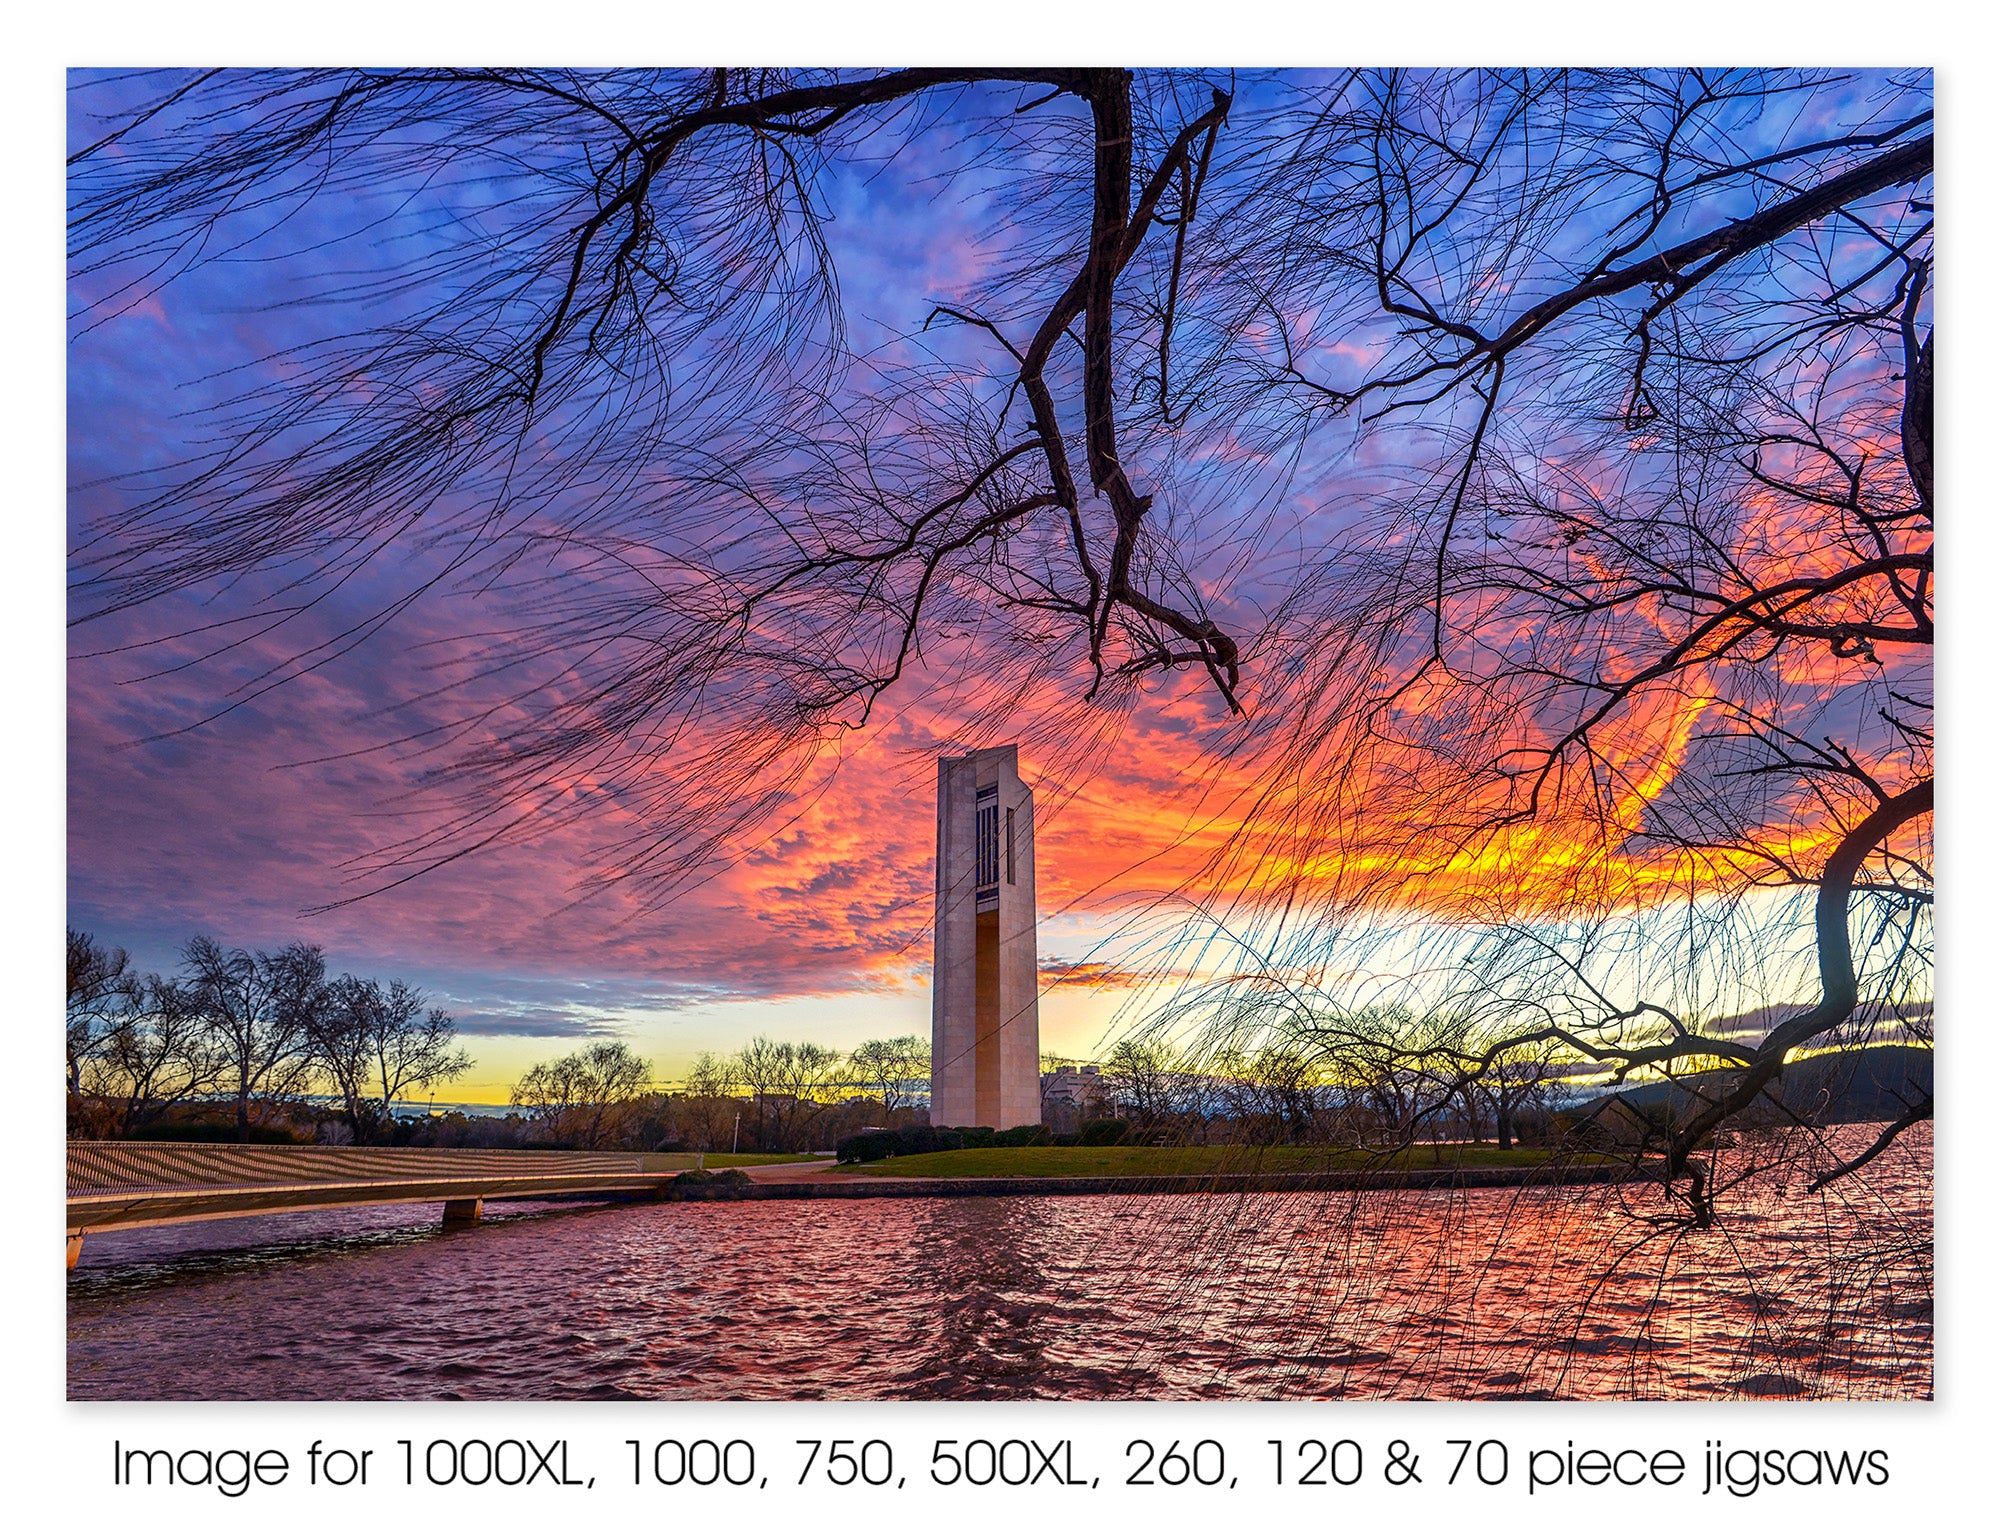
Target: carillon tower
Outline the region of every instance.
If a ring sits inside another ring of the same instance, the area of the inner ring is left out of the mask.
[[[1018,775],[1018,746],[1008,745],[939,761],[931,1122],[939,1127],[1040,1124],[1038,986],[1032,796]]]

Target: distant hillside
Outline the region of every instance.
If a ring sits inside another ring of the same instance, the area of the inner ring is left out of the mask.
[[[1764,1006],[1730,1016],[1715,1022],[1707,1029],[1715,1035],[1750,1041],[1760,1040],[1776,1026],[1803,1013],[1810,1007],[1801,1003]],[[1929,1021],[1934,1009],[1932,1001],[1915,1001],[1871,1010],[1871,1016],[1880,1021]]]
[[[1810,1122],[1821,1123],[1892,1120],[1933,1091],[1933,1055],[1931,1049],[1905,1045],[1878,1045],[1851,1052],[1814,1055],[1787,1066],[1781,1080],[1780,1098],[1785,1109]],[[1615,1092],[1629,1103],[1643,1109],[1671,1101],[1677,1116],[1687,1115],[1697,1098],[1713,1098],[1732,1087],[1737,1071],[1726,1069],[1685,1081],[1660,1081]]]

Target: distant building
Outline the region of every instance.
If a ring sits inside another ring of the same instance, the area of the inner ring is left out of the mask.
[[[1071,1133],[1079,1130],[1082,1122],[1110,1114],[1099,1069],[1096,1065],[1063,1064],[1040,1075],[1042,1122],[1053,1133]]]
[[[1098,1066],[1064,1064],[1041,1075],[1041,1095],[1044,1102],[1059,1102],[1081,1108],[1087,1104],[1102,1104],[1103,1086]]]

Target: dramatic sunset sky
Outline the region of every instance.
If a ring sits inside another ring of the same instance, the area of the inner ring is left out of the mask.
[[[247,604],[173,605],[74,632],[69,697],[70,923],[128,948],[142,968],[167,971],[191,934],[257,948],[304,938],[325,947],[331,969],[415,980],[455,1014],[477,1061],[450,1098],[498,1101],[528,1064],[593,1036],[628,1037],[670,1077],[700,1050],[729,1051],[759,1032],[847,1047],[869,1037],[928,1031],[935,756],[955,742],[953,695],[977,680],[953,676],[923,709],[886,709],[824,792],[800,800],[769,835],[663,908],[617,895],[572,902],[593,861],[588,830],[560,831],[474,858],[322,915],[301,912],[356,892],[345,865],[395,834],[416,764],[366,748],[452,706],[410,709],[471,623],[460,605],[419,606],[347,658],[210,717],[237,687],[380,601],[382,588],[355,581],[302,626],[183,671],[174,666],[210,646],[204,637],[119,653],[132,636],[198,628]],[[1039,793],[1044,1050],[1088,1057],[1132,990],[1080,982],[1113,962],[1132,900],[1173,888],[1209,835],[1199,800],[1181,782],[1217,703],[1203,685],[1168,686],[1134,718],[1103,722],[1111,748],[1088,780],[1048,780],[1031,750],[1022,769]],[[193,440],[188,411],[243,384],[220,375],[312,333],[325,314],[285,307],[303,288],[355,258],[352,246],[280,261],[229,259],[203,267],[74,339],[68,381],[73,526],[117,503],[113,475],[158,464]],[[979,234],[991,211],[977,198],[938,198],[908,177],[849,177],[832,189],[849,324],[886,333],[961,290],[978,273]]]
[[[757,1033],[849,1047],[869,1037],[928,1031],[935,759],[958,748],[1007,742],[1007,731],[961,732],[981,704],[979,668],[918,675],[851,743],[829,785],[801,795],[764,832],[665,903],[621,890],[578,900],[597,862],[602,824],[563,824],[319,914],[305,913],[376,885],[352,869],[436,804],[414,788],[427,759],[383,745],[427,723],[448,723],[462,698],[428,695],[481,624],[477,601],[440,598],[415,607],[336,662],[265,689],[257,678],[383,604],[402,570],[354,579],[305,618],[213,657],[215,625],[255,607],[249,586],[90,624],[73,632],[68,704],[70,923],[129,949],[142,969],[170,970],[185,939],[204,933],[232,946],[270,947],[301,938],[324,946],[331,969],[414,981],[454,1013],[477,1062],[449,1099],[498,1102],[527,1065],[591,1037],[627,1037],[671,1078],[700,1050],[730,1051]],[[1059,752],[1023,751],[1023,774],[1038,793],[1044,1051],[1092,1056],[1124,1006],[1142,1006],[1148,990],[1114,980],[1157,959],[1157,935],[1187,913],[1169,899],[1223,841],[1241,808],[1230,773],[1204,766],[1222,721],[1219,698],[1197,675],[1160,683],[1130,715],[1107,715]],[[325,332],[329,312],[297,301],[359,260],[339,211],[316,210],[287,236],[302,254],[226,253],[75,335],[67,384],[73,527],[119,504],[119,475],[156,467],[200,443],[199,408],[285,376],[271,354]],[[858,351],[891,344],[980,277],[996,212],[975,183],[944,196],[928,176],[967,152],[944,124],[887,174],[845,173],[826,188],[847,316]],[[1342,512],[1371,467],[1330,439],[1326,464],[1307,464],[1284,501],[1296,528]],[[1633,768],[1650,793],[1671,776],[1699,715],[1684,707],[1635,721]],[[78,308],[104,296],[83,282]]]

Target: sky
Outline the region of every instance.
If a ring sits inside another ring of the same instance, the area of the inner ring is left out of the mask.
[[[1004,739],[961,732],[979,711],[978,674],[922,674],[843,747],[840,765],[666,901],[620,886],[590,891],[622,807],[613,800],[584,822],[551,815],[533,834],[384,889],[370,858],[437,807],[421,778],[432,758],[392,745],[396,737],[461,716],[466,692],[432,693],[468,649],[466,602],[419,604],[336,661],[266,689],[259,678],[386,601],[408,569],[367,569],[297,622],[219,653],[202,629],[274,598],[253,579],[75,630],[69,688],[69,922],[130,950],[141,968],[166,971],[193,934],[252,948],[305,940],[324,946],[331,969],[416,982],[454,1014],[476,1061],[449,1098],[496,1102],[530,1064],[591,1038],[625,1037],[671,1079],[700,1051],[729,1052],[758,1033],[848,1048],[869,1037],[928,1032],[934,764],[939,754]],[[1196,767],[1219,724],[1219,702],[1198,676],[1178,676],[1048,760],[1024,754],[1023,775],[1037,794],[1043,1051],[1083,1059],[1164,990],[1128,980],[1188,910],[1174,896],[1224,843],[1240,809]],[[328,311],[298,301],[319,283],[352,276],[357,246],[329,237],[382,212],[359,203],[306,213],[287,230],[290,253],[254,244],[194,270],[74,335],[68,377],[72,526],[84,526],[127,493],[118,475],[158,466],[201,440],[203,406],[283,381],[285,366],[264,359],[323,331]],[[893,172],[842,172],[826,188],[847,316],[862,350],[911,330],[925,305],[960,300],[986,271],[1005,210],[974,176],[943,196],[932,176],[969,152],[941,130]],[[1313,513],[1358,491],[1374,464],[1315,465],[1291,499]],[[437,237],[433,225],[390,220],[373,251]]]
[[[890,710],[852,746],[838,775],[664,906],[615,892],[576,901],[599,852],[595,826],[558,828],[321,913],[307,912],[371,886],[353,867],[429,804],[410,792],[422,762],[372,748],[411,724],[410,702],[463,644],[464,610],[442,603],[416,608],[341,661],[244,700],[240,688],[381,600],[393,574],[342,589],[305,623],[211,659],[204,635],[125,652],[133,637],[192,629],[257,605],[241,589],[75,630],[69,685],[69,922],[128,949],[142,969],[168,971],[193,934],[256,949],[302,939],[323,946],[331,969],[414,981],[454,1014],[476,1064],[447,1089],[453,1099],[498,1101],[529,1064],[595,1037],[627,1038],[672,1078],[700,1051],[729,1052],[757,1033],[848,1048],[870,1037],[928,1032],[935,758],[955,747],[949,705],[925,717]],[[354,255],[351,246],[319,257],[239,257],[197,269],[75,336],[68,375],[72,526],[81,527],[125,493],[116,476],[168,460],[200,440],[199,407],[282,375],[261,358],[315,334],[320,314],[293,301]],[[1093,1057],[1135,991],[1097,982],[1133,902],[1172,890],[1203,837],[1198,799],[1181,784],[1188,736],[1215,708],[1199,687],[1180,686],[1131,719],[1107,719],[1116,752],[1089,781],[1048,780],[1031,754],[1022,770],[1039,795],[1043,1051]],[[829,186],[850,326],[907,326],[912,302],[952,298],[980,273],[977,244],[993,210],[979,195],[941,200],[917,178],[853,174]],[[448,699],[418,717],[450,717]],[[341,226],[337,207],[313,233]]]

